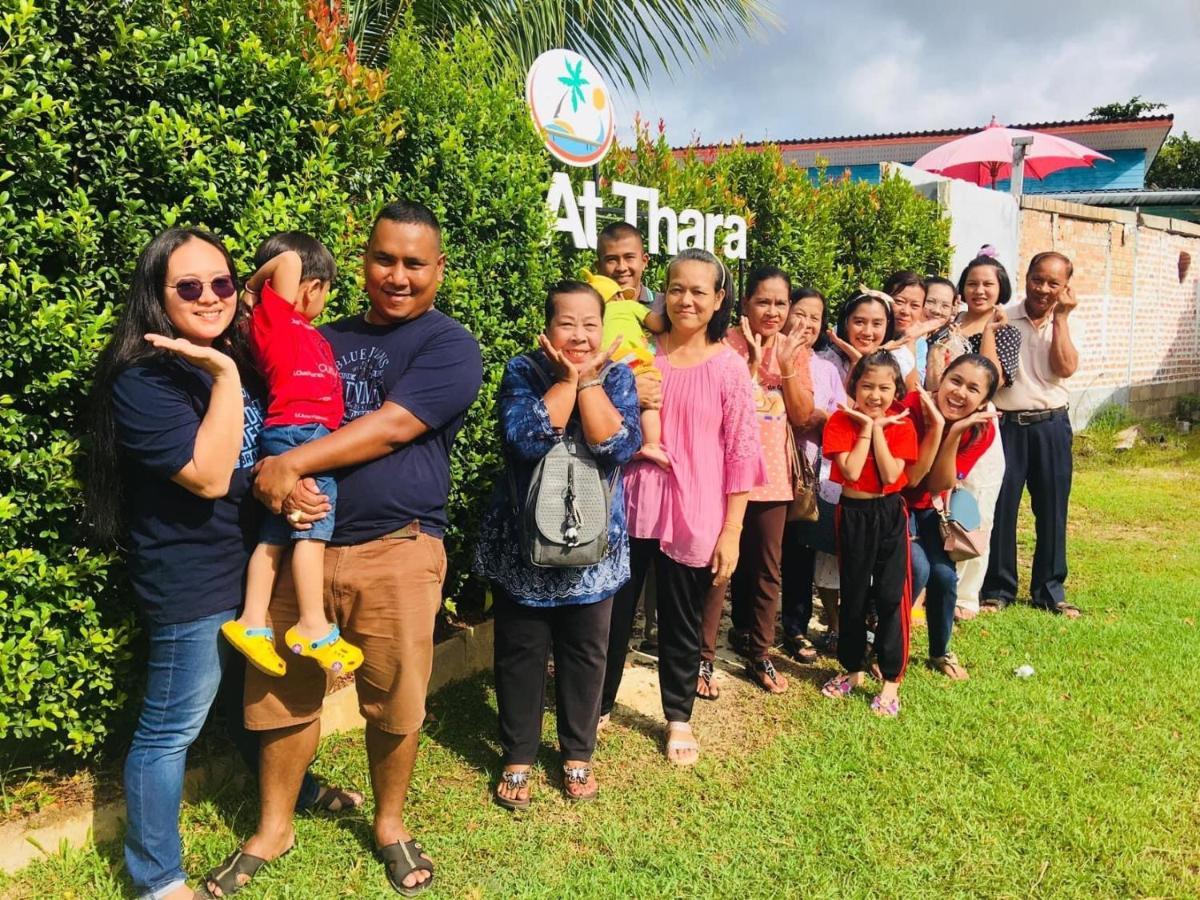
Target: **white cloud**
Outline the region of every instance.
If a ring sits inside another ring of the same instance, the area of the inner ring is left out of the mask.
[[[1174,133],[1200,134],[1200,73],[1200,5],[1191,0],[1141,0],[1136,7],[1109,7],[1095,0],[1018,0],[1002,5],[935,1],[899,4],[891,0],[842,0],[834,7],[777,0],[784,29],[760,42],[748,40],[721,57],[670,77],[662,73],[636,95],[617,98],[625,139],[636,110],[653,125],[662,117],[672,143],[685,143],[697,135],[705,143],[743,136],[749,140],[798,138],[985,125],[993,114],[1008,123],[1083,118],[1093,106],[1140,96],[1165,102],[1176,117]]]

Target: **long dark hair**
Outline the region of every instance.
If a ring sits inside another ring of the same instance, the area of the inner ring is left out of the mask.
[[[735,300],[732,287],[733,283],[732,275],[724,263],[713,254],[700,248],[685,248],[668,263],[666,272],[668,289],[673,268],[680,263],[690,261],[705,262],[714,267],[714,291],[724,290],[724,297],[720,306],[716,308],[706,328],[706,339],[709,344],[718,343],[723,339],[728,329],[731,315]],[[668,315],[666,324],[668,332],[672,327]]]
[[[114,381],[126,369],[149,361],[173,358],[169,352],[156,349],[143,339],[146,333],[156,333],[174,337],[177,333],[164,308],[164,290],[169,260],[174,251],[190,240],[201,240],[220,250],[236,285],[238,281],[235,263],[221,240],[209,232],[195,228],[170,228],[158,234],[143,249],[135,268],[126,302],[107,345],[100,355],[88,402],[88,423],[91,441],[87,464],[86,505],[88,519],[97,536],[103,541],[114,542],[122,536],[125,525],[124,483],[111,394]],[[253,373],[243,322],[247,311],[239,301],[230,327],[214,342],[214,346],[232,356],[245,377]]]

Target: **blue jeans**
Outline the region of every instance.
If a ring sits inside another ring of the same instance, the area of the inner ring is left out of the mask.
[[[925,602],[929,639],[929,654],[932,659],[946,655],[952,633],[957,596],[958,579],[956,565],[947,555],[939,529],[939,515],[934,509],[917,509],[910,514],[910,533],[914,535],[911,550],[914,597],[923,586],[927,593]]]
[[[179,821],[187,751],[203,727],[221,684],[222,675],[236,653],[219,632],[222,624],[235,618],[238,610],[230,610],[200,619],[172,625],[153,625],[148,628],[149,652],[145,697],[124,769],[127,821],[124,852],[127,871],[140,897],[159,899],[186,882],[182,866]],[[300,798],[314,800],[318,787],[307,774]]]

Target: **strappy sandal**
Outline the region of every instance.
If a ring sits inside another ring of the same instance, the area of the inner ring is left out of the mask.
[[[882,701],[881,695],[877,695],[871,700],[870,708],[875,715],[885,718],[895,718],[899,716],[901,706],[899,697],[898,696],[889,701]]]
[[[530,799],[528,794],[524,800],[513,797],[505,797],[499,792],[499,787],[503,785],[517,792],[523,788],[528,789],[530,781],[530,769],[519,771],[505,771],[501,773],[500,781],[493,793],[493,799],[496,804],[511,811],[524,811],[530,807]]]
[[[1053,604],[1030,604],[1036,609],[1044,611],[1067,618],[1074,619],[1078,618],[1082,616],[1082,611],[1076,606],[1064,601]]]
[[[746,672],[753,682],[763,690],[771,694],[781,694],[787,690],[787,681],[780,676],[769,658],[746,663]]]
[[[246,853],[239,847],[203,877],[203,886],[196,890],[193,896],[202,900],[213,900],[219,896],[213,893],[209,885],[215,885],[221,892],[220,897],[225,898],[233,896],[249,884],[260,870],[269,863],[282,858],[294,848],[294,844],[273,860],[269,860]]]
[[[312,814],[335,815],[344,812],[353,811],[363,807],[366,798],[359,792],[350,792],[337,788],[321,784],[317,800],[305,810]]]
[[[414,838],[406,842],[398,842],[376,849],[375,855],[384,864],[388,880],[392,888],[402,896],[411,897],[429,889],[434,881],[434,867],[432,862],[423,856],[423,848]],[[404,885],[403,880],[415,871],[429,871],[430,877],[421,883],[411,886]]]
[[[943,656],[931,658],[927,662],[931,669],[937,671],[953,680],[962,681],[969,680],[969,674],[959,661],[954,653],[949,652]]]
[[[802,663],[813,663],[817,661],[819,654],[813,642],[804,635],[796,635],[785,638],[785,646],[790,654],[798,661]]]
[[[718,699],[720,695],[720,690],[716,685],[714,679],[714,671],[713,662],[708,660],[701,660],[700,664],[697,689],[696,693],[699,698],[711,701]],[[702,693],[699,688],[702,683],[707,693]]]
[[[1007,608],[1012,602],[999,597],[987,597],[980,600],[979,614],[999,612]]]
[[[694,737],[690,723],[668,723],[667,738],[665,749],[665,754],[669,762],[680,767],[690,767],[698,763],[700,748]],[[696,750],[696,759],[686,762],[679,761],[671,756],[672,752],[684,751],[687,750]],[[687,735],[681,738],[672,738],[672,734]]]
[[[821,690],[822,695],[828,698],[835,699],[844,699],[848,697],[854,689],[855,685],[853,684],[849,675],[844,674],[836,676],[825,683]]]
[[[599,787],[597,783],[589,793],[573,793],[570,789],[571,785],[586,786],[591,779],[592,773],[590,766],[571,766],[563,765],[563,792],[566,799],[571,802],[592,802],[598,797]]]

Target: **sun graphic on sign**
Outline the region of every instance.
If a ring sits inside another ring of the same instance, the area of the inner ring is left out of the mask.
[[[566,50],[551,50],[539,56],[529,70],[526,85],[526,98],[535,124],[548,150],[559,160],[569,165],[581,167],[591,166],[602,160],[612,146],[614,136],[613,113],[608,91],[599,72],[579,54]]]

